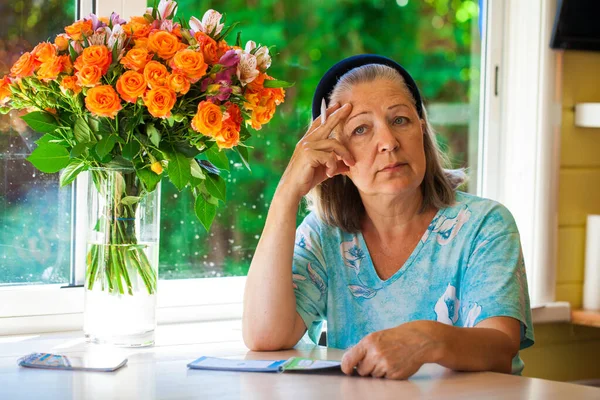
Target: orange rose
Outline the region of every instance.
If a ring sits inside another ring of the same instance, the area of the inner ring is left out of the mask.
[[[190,86],[190,82],[186,76],[180,73],[175,72],[168,77],[166,82],[169,88],[178,93],[182,95],[186,94],[189,90]]]
[[[140,96],[146,91],[147,85],[143,75],[141,73],[133,71],[127,71],[119,78],[116,84],[116,88],[122,99],[126,101],[131,103],[135,103]]]
[[[147,49],[139,48],[133,48],[127,52],[125,56],[119,62],[126,68],[138,72],[142,71],[147,63],[152,60],[153,54],[149,53]]]
[[[60,57],[54,56],[41,64],[36,74],[39,79],[47,82],[56,79],[61,71],[63,70],[63,63]]]
[[[122,26],[123,31],[129,36],[131,36],[134,38],[139,38],[146,37],[152,29],[150,22],[143,17],[139,16],[130,17],[130,21]]]
[[[69,37],[65,34],[58,34],[55,39],[54,43],[57,47],[59,51],[64,51],[68,49],[69,45]]]
[[[151,61],[146,64],[143,73],[144,77],[148,85],[151,89],[166,85],[166,81],[169,75],[167,68],[159,62],[155,61]]]
[[[31,53],[27,52],[22,55],[12,67],[10,71],[13,76],[17,78],[21,78],[31,76],[33,72],[39,65],[39,63]]]
[[[112,54],[106,46],[102,45],[93,45],[84,49],[75,62],[75,68],[79,70],[85,65],[94,65],[100,67],[103,75],[107,72],[110,65],[112,61]]]
[[[197,112],[192,121],[191,125],[194,130],[203,134],[204,135],[213,137],[221,131],[223,116],[220,107],[209,101],[203,101],[199,103]]]
[[[98,116],[105,117],[114,118],[122,108],[118,94],[115,91],[111,85],[102,85],[89,89],[85,99],[86,108],[93,114]]]
[[[175,92],[168,88],[164,87],[157,87],[146,92],[143,96],[143,101],[151,115],[157,118],[166,118],[171,116],[171,111],[177,99]]]
[[[77,81],[78,84],[83,87],[92,87],[97,86],[100,82],[101,77],[102,79],[102,72],[98,66],[92,65],[85,65],[74,75],[78,78]]]
[[[71,91],[75,94],[81,93],[82,87],[78,84],[78,80],[77,76],[65,76],[62,80],[60,84],[62,90],[66,93],[67,89]]]
[[[170,59],[174,56],[176,52],[182,49],[188,47],[180,42],[178,38],[173,34],[169,32],[165,31],[156,31],[151,33],[148,39],[148,47],[150,51],[156,54],[161,58],[166,60]]]
[[[214,137],[219,149],[225,148],[229,149],[237,145],[240,141],[239,126],[238,128],[232,123],[223,123],[222,128]]]
[[[204,60],[202,53],[189,49],[185,49],[176,53],[170,62],[170,65],[173,70],[182,73],[190,79],[191,83],[197,82],[201,77],[205,75],[208,67]]]
[[[218,52],[218,48],[217,44],[214,39],[205,34],[204,32],[198,31],[194,37],[198,43],[202,51],[204,58],[207,63],[212,64],[216,63],[219,59]]]
[[[9,86],[11,82],[8,76],[4,76],[0,81],[0,104],[4,104],[5,103],[10,99],[11,93]]]
[[[143,38],[135,39],[133,48],[138,49],[148,49],[148,38],[144,37]]]
[[[92,24],[91,20],[80,20],[69,26],[65,27],[65,31],[70,37],[73,40],[79,41],[82,40],[84,35],[87,37],[93,34]]]
[[[235,104],[229,102],[225,104],[226,109],[226,113],[224,114],[224,118],[223,122],[233,124],[239,132],[241,124],[243,120],[240,108]]]
[[[219,60],[225,53],[231,49],[233,48],[227,44],[225,40],[222,40],[217,43],[217,56]]]
[[[270,121],[273,116],[275,111],[275,107],[267,107],[259,106],[252,110],[251,119],[251,124],[254,129],[260,130],[262,126]]]
[[[31,54],[36,58],[39,63],[43,63],[58,55],[57,54],[57,50],[56,46],[48,42],[41,42],[32,50]]]
[[[61,55],[63,56],[59,56],[62,66],[62,72],[69,74],[73,73],[73,65],[69,56],[67,55]]]

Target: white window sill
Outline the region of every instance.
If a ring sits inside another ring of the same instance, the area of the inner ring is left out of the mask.
[[[532,307],[532,322],[535,324],[544,323],[571,322],[571,307],[569,302],[554,302]]]

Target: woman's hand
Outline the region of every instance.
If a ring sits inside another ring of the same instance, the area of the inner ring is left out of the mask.
[[[327,110],[327,120],[322,126],[320,117],[315,119],[306,133],[296,146],[293,154],[280,182],[279,187],[291,192],[287,193],[293,196],[299,200],[314,187],[328,178],[347,171],[355,162],[349,151],[335,138],[329,136],[336,127],[348,117],[352,108],[351,104],[346,104],[342,106],[335,104]]]
[[[434,331],[435,327],[431,321],[413,321],[393,328],[372,333],[363,338],[360,342],[345,353],[342,360],[342,369],[345,374],[352,375],[355,366],[359,375],[364,376],[382,377],[390,379],[406,379],[418,371],[424,363],[436,362],[441,350],[442,345]]]

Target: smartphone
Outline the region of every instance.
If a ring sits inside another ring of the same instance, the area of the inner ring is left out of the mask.
[[[86,354],[70,356],[47,353],[32,353],[19,359],[17,364],[24,367],[50,369],[71,370],[110,372],[117,370],[127,363],[127,359],[117,355],[105,354]]]

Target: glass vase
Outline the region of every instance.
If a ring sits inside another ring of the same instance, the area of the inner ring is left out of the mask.
[[[88,201],[89,207],[85,287],[84,332],[88,342],[130,347],[153,346],[156,323],[160,205],[160,184],[150,193],[146,192],[133,169],[95,168],[90,170],[88,189]]]

